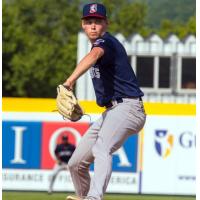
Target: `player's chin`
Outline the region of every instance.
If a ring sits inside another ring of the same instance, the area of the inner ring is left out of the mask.
[[[95,40],[100,37],[96,34],[90,34],[89,37],[91,40]]]

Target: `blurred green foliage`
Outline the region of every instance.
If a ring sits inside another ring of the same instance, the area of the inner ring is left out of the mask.
[[[3,80],[3,96],[16,96],[39,97],[55,96],[55,89],[57,84],[63,81],[69,75],[76,63],[76,50],[77,32],[80,30],[79,25],[79,13],[76,11],[80,8],[77,0],[72,2],[63,0],[41,0],[18,0],[7,2],[3,1]]]
[[[163,18],[164,19],[172,21],[177,24],[181,23],[182,24],[183,24],[188,21],[188,20],[190,17],[195,15],[196,9],[196,1],[194,0],[173,0],[175,1],[169,0],[144,0],[148,5],[148,13],[147,17],[146,22],[148,25],[148,26],[159,29],[162,23]]]
[[[56,97],[56,86],[61,83],[70,75],[76,65],[77,45],[77,34],[81,29],[80,24],[80,20],[82,5],[91,1],[79,0],[16,0],[3,0],[2,5],[3,48],[3,64],[3,74],[2,78],[3,84],[3,96],[30,97]],[[110,22],[109,31],[113,33],[121,33],[126,37],[136,32],[146,36],[153,32],[158,33],[161,37],[165,37],[169,34],[173,32],[182,38],[190,33],[195,34],[196,30],[196,24],[195,13],[191,13],[192,12],[188,5],[183,8],[189,8],[190,16],[184,22],[174,17],[175,20],[166,17],[159,24],[156,17],[150,15],[155,9],[157,16],[168,16],[164,13],[169,13],[172,9],[170,6],[162,7],[162,11],[157,7],[163,5],[157,0],[132,1],[128,0],[103,0],[95,2],[101,2],[106,5]],[[194,0],[180,0],[186,2]],[[162,1],[167,4],[167,0]],[[158,2],[157,6],[154,1]],[[189,13],[184,10],[184,13]],[[173,11],[173,16],[176,11]],[[149,10],[151,7],[151,13]]]

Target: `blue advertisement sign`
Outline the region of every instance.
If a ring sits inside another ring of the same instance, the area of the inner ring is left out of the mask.
[[[39,122],[7,121],[3,121],[2,125],[3,129],[2,131],[3,135],[2,138],[3,155],[2,153],[3,160],[2,165],[3,163],[3,168],[10,168],[15,169],[13,168],[24,169],[41,169],[42,151],[44,147],[43,145],[45,141],[42,141],[43,129],[43,122]],[[138,145],[138,134],[129,137],[125,142],[122,147],[113,154],[113,163],[112,167],[114,172],[130,172],[134,173],[137,172],[137,167],[138,161],[137,163]],[[90,169],[93,171],[94,167],[93,164]]]
[[[137,171],[137,167],[138,161],[137,163],[138,156],[137,158],[138,152],[138,134],[136,134],[134,135],[129,137],[125,142],[121,148],[113,154],[113,158],[112,171],[117,172],[129,172],[136,173]],[[94,166],[92,165],[90,169],[93,171],[94,170]]]
[[[2,156],[2,167],[5,168],[10,168],[31,169],[38,169],[40,168],[41,146],[41,135],[42,123],[40,122],[28,122],[4,121],[2,124],[2,147],[3,151]]]
[[[115,154],[114,153],[113,160],[113,171],[124,172],[137,172],[137,162],[138,156],[137,158],[138,152],[138,134],[136,134],[134,135],[129,137],[123,145],[121,149],[120,148],[119,153]]]

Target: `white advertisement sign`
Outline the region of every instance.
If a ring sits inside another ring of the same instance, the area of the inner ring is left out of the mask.
[[[196,121],[194,116],[150,116],[147,118],[147,122],[145,126],[143,140],[144,140],[143,153],[143,159],[142,180],[141,178],[142,186],[142,193],[175,194],[180,194],[195,195],[195,182],[196,178],[195,173],[195,150],[196,142],[195,125]]]

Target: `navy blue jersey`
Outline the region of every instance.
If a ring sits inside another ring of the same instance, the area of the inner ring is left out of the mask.
[[[68,163],[68,162],[72,155],[75,149],[75,146],[71,144],[58,144],[56,147],[55,152],[55,156],[56,154],[57,159],[63,162]]]
[[[144,95],[140,89],[134,72],[129,62],[127,54],[124,47],[122,45],[117,39],[107,32],[100,38],[99,38],[93,43],[92,48],[99,47],[104,49],[104,54],[101,58],[97,60],[96,64],[90,68],[90,73],[93,83],[97,101],[98,106],[103,106],[107,105],[110,101],[122,98],[135,97],[140,97]]]

